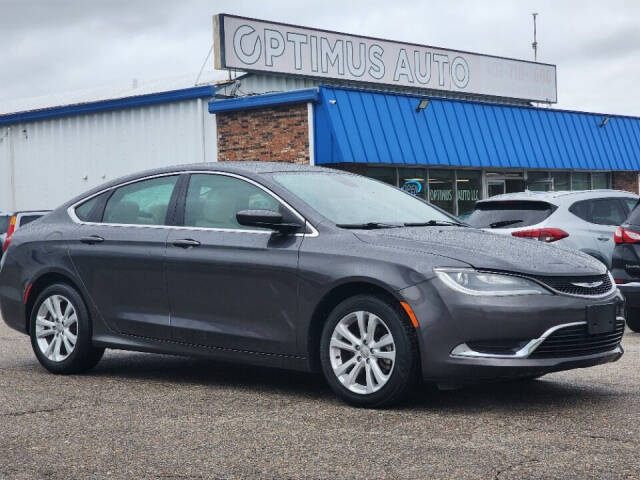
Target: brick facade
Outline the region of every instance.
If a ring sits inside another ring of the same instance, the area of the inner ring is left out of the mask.
[[[619,172],[615,170],[612,174],[612,188],[614,189],[628,191],[637,194],[639,193],[638,176],[638,172],[626,171]]]
[[[307,104],[301,104],[285,105],[259,109],[236,111],[216,114],[218,150],[218,161],[239,161],[243,160],[262,161],[272,161],[305,164],[309,164],[309,138]]]

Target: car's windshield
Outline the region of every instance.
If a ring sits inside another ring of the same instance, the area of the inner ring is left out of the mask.
[[[349,174],[322,172],[289,172],[274,174],[275,180],[322,215],[338,225],[359,225],[374,224],[393,225],[439,223],[452,223],[454,219],[442,213],[425,202],[386,184],[364,177]]]

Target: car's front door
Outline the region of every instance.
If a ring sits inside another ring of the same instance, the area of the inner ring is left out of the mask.
[[[167,216],[178,178],[177,174],[143,180],[118,187],[76,208],[76,215],[80,223],[77,229],[77,240],[70,248],[71,258],[92,300],[106,323],[119,332],[152,338],[170,339],[170,316],[164,271],[166,241],[169,231],[166,225]]]
[[[296,329],[298,252],[302,239],[300,235],[284,235],[265,229],[242,226],[236,221],[236,212],[247,209],[263,209],[279,211],[286,217],[294,214],[270,193],[253,182],[232,175],[199,173],[191,175],[177,214],[182,226],[172,230],[167,241],[167,281],[171,311],[171,325],[173,339],[180,342],[251,351],[277,353],[293,353],[296,348]]]

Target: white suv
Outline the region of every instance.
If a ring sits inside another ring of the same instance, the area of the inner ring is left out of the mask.
[[[616,227],[622,224],[639,199],[638,195],[627,192],[614,190],[589,190],[587,191],[526,192],[498,195],[477,202],[473,212],[465,221],[475,227],[497,233],[555,243],[564,247],[579,250],[595,257],[610,267],[614,245],[613,236]]]

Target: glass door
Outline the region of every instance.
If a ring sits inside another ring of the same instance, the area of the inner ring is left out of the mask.
[[[506,193],[506,184],[505,180],[492,180],[494,179],[488,181],[488,197],[490,197]]]

